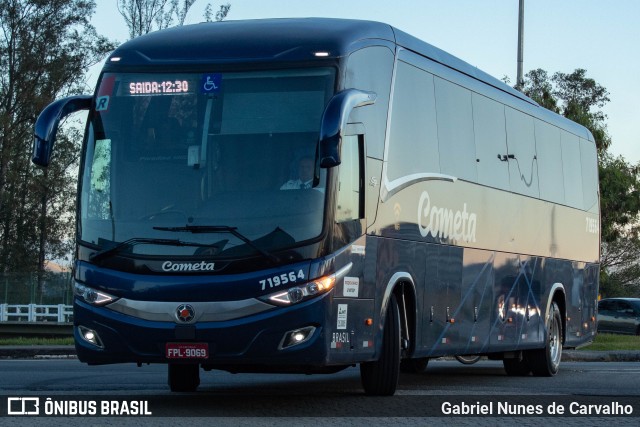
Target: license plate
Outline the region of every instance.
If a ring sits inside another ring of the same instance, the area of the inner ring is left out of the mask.
[[[209,349],[207,343],[166,343],[166,350],[165,354],[168,359],[207,359],[209,356]]]

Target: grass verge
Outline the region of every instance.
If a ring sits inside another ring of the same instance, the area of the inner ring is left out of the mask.
[[[604,351],[627,350],[640,350],[640,336],[630,335],[607,334],[603,333],[597,335],[594,341],[591,345],[581,348],[581,350],[590,351]]]
[[[0,338],[0,346],[17,345],[73,345],[74,341],[72,337],[49,338],[33,337],[14,337],[12,338]]]

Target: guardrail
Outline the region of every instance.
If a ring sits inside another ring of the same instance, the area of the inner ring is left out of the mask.
[[[73,313],[72,306],[63,304],[51,305],[26,304],[18,305],[0,304],[0,322],[17,322],[40,323],[50,322],[65,323],[73,323]]]

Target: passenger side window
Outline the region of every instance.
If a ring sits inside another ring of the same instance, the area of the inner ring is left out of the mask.
[[[561,131],[561,143],[565,194],[565,198],[567,205],[580,209],[584,209],[583,186],[580,146],[580,142],[578,137],[565,131]]]
[[[363,191],[362,178],[363,164],[362,147],[363,149],[362,137],[355,135],[344,136],[342,141],[341,162],[338,171],[338,188],[336,200],[336,222],[340,223],[363,218]]]
[[[613,310],[614,309],[613,304],[612,302],[608,301],[600,301],[598,304],[598,312],[602,314],[607,314]]]
[[[440,167],[442,173],[473,182],[478,181],[476,149],[474,139],[473,118],[471,92],[467,89],[436,76],[435,82],[436,112]]]
[[[633,312],[633,309],[628,303],[624,302],[619,302],[618,305],[618,309],[617,311],[619,315],[624,317],[628,317],[632,316]]]
[[[510,185],[511,191],[533,197],[539,197],[538,168],[535,148],[536,150],[534,135],[534,121],[533,117],[509,107],[505,109],[508,154],[514,156],[509,161]]]
[[[598,208],[598,179],[597,156],[595,144],[593,142],[580,138],[580,144],[581,162],[583,166],[582,171],[583,194],[584,200],[584,209],[596,213]]]
[[[557,127],[541,121],[536,121],[535,126],[536,150],[537,154],[539,177],[540,196],[542,199],[561,204],[565,204],[565,196],[561,141],[561,131]]]
[[[474,134],[478,161],[477,166],[478,183],[504,190],[509,190],[509,162],[499,160],[497,156],[507,154],[504,105],[477,93],[472,93],[473,117]]]
[[[389,181],[398,180],[413,174],[440,173],[439,146],[438,141],[434,87],[434,79],[433,75],[403,62],[399,62],[397,67],[396,86],[394,90],[388,152],[388,167],[387,174]]]

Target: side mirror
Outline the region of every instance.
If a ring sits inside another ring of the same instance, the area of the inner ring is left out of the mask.
[[[59,124],[63,118],[72,113],[90,108],[93,97],[90,95],[81,95],[79,96],[73,96],[55,101],[47,106],[40,114],[35,124],[34,133],[34,142],[32,154],[32,162],[46,168],[49,164]]]
[[[373,92],[368,92],[356,89],[347,89],[334,95],[326,106],[322,117],[319,140],[319,153],[320,167],[325,168],[329,168],[337,166],[341,163],[339,151],[342,137],[342,130],[346,125],[351,112],[355,108],[375,103],[377,95]]]

